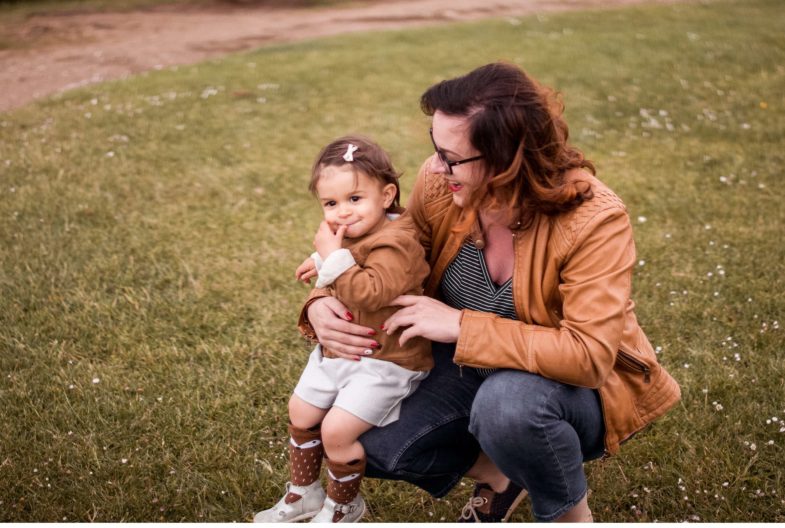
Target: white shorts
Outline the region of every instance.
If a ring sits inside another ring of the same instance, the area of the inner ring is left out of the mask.
[[[326,358],[322,356],[320,344],[310,353],[309,360],[294,391],[297,396],[308,403],[322,409],[327,409],[336,406],[375,426],[383,426],[396,421],[399,417],[401,402],[416,389],[420,381],[429,375],[427,371],[413,371],[402,367],[392,362],[365,357],[360,361],[337,358]]]

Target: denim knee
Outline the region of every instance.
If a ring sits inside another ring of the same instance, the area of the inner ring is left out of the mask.
[[[488,377],[478,391],[471,411],[470,430],[479,442],[483,450],[506,476],[529,489],[534,516],[539,520],[553,520],[582,499],[586,492],[587,486],[582,466],[584,461],[602,452],[604,431],[601,408],[596,391],[567,385],[522,371],[501,370]]]
[[[473,403],[470,420],[470,431],[484,448],[497,443],[507,443],[514,439],[529,438],[542,421],[543,406],[542,397],[532,397],[539,391],[531,391],[524,389],[531,384],[536,384],[538,376],[526,372],[510,371],[499,371],[484,381],[478,392]],[[518,446],[524,450],[527,446]]]

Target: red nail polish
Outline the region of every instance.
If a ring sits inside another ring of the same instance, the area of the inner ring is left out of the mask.
[[[360,356],[356,356],[355,359],[357,361],[361,361],[361,357]]]
[[[374,330],[370,330],[368,333],[369,337],[370,336],[376,335],[376,331]]]
[[[353,316],[350,311],[349,313],[348,310],[345,314],[345,316],[348,320],[352,321],[353,320]]]
[[[383,323],[380,327],[381,330],[385,330],[385,326]]]
[[[373,341],[371,345],[371,348],[379,348],[381,346],[378,342],[374,341]]]

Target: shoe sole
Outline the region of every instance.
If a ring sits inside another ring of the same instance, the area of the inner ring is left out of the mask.
[[[303,513],[296,517],[282,521],[257,521],[254,517],[254,523],[270,523],[274,522],[279,523],[289,523],[296,522],[313,518],[318,514],[320,510],[315,510],[317,511]]]
[[[362,505],[363,507],[361,512],[357,518],[353,521],[350,522],[354,522],[352,523],[360,522],[367,510],[367,508],[365,503],[363,500]],[[342,520],[338,522],[346,522],[348,523],[349,521],[344,521]]]

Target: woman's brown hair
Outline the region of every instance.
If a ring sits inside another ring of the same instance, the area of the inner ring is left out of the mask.
[[[400,197],[399,178],[401,174],[396,171],[386,151],[369,138],[359,135],[347,135],[335,140],[322,149],[316,159],[312,168],[309,190],[312,194],[317,195],[316,188],[323,168],[329,166],[342,166],[347,165],[351,167],[356,177],[359,172],[379,181],[383,185],[394,184],[396,188],[396,195],[387,212],[394,212],[400,207]],[[344,157],[347,153],[350,144],[357,148],[352,151],[352,161],[347,161]]]
[[[520,208],[520,217],[516,219],[522,228],[529,227],[537,213],[552,215],[571,210],[592,197],[591,184],[586,181],[567,180],[564,175],[571,169],[586,168],[594,175],[594,167],[579,150],[567,144],[568,126],[562,117],[563,107],[553,91],[539,84],[518,67],[510,63],[498,62],[480,67],[463,76],[443,81],[429,88],[421,97],[421,109],[431,117],[437,110],[449,115],[469,118],[469,141],[480,153],[492,177],[475,194],[465,208],[464,220],[456,228],[460,231],[468,231],[480,205],[494,209]]]

